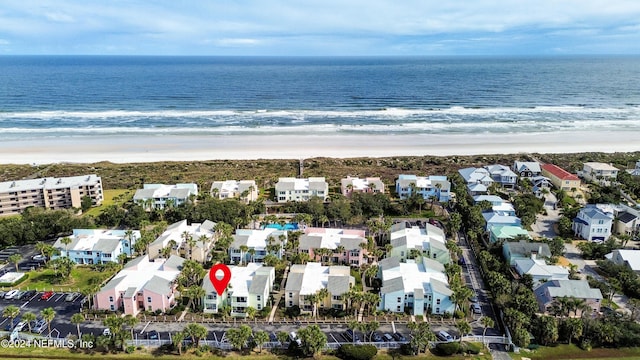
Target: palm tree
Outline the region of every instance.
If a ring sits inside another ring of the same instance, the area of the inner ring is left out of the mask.
[[[42,310],[41,310],[40,314],[42,318],[43,319],[47,322],[48,332],[48,337],[51,337],[51,323],[54,318],[55,318],[56,314],[55,310],[51,307],[49,307]]]
[[[193,323],[189,323],[184,329],[184,332],[186,336],[191,336],[194,341],[196,349],[197,347],[198,349],[200,339],[206,337],[208,331],[206,330],[208,329],[203,326],[198,324]]]
[[[471,326],[467,320],[463,319],[460,320],[456,322],[456,326],[460,334],[460,342],[462,342],[462,337],[466,334],[470,333],[471,329],[472,330]]]
[[[248,250],[249,249],[247,245],[240,245],[239,249],[240,249],[241,254],[240,259],[240,265],[242,265],[243,264],[245,259],[244,260],[245,254]]]
[[[14,264],[15,268],[16,273],[17,272],[19,271],[18,266],[19,263],[22,259],[22,255],[18,253],[17,253],[9,256],[8,259],[9,262]]]
[[[318,305],[323,304],[326,299],[329,295],[328,289],[326,288],[320,288],[316,293],[316,295],[314,307],[314,317],[318,318],[317,317],[318,313]]]
[[[8,305],[3,311],[3,316],[10,319],[9,324],[13,325],[13,321],[20,313],[20,308],[14,305]]]
[[[132,230],[128,229],[125,232],[125,237],[128,241],[128,247],[129,253],[127,254],[131,254],[133,252],[132,245],[134,234],[134,233]]]
[[[250,255],[251,259],[252,264],[254,261],[254,257],[256,252],[254,248],[249,248],[247,251],[247,253]]]
[[[35,321],[37,318],[37,317],[34,313],[30,312],[27,312],[22,315],[22,320],[26,322],[28,327],[29,332],[31,332],[31,322]]]
[[[265,343],[269,341],[269,336],[267,332],[265,331],[257,331],[254,335],[254,340],[259,349],[260,354],[262,351],[262,347]]]
[[[72,324],[76,325],[77,329],[78,339],[82,338],[81,337],[80,328],[80,324],[82,324],[85,320],[85,318],[83,314],[81,313],[77,313],[73,315],[72,316],[70,320]]]
[[[484,340],[486,334],[487,328],[493,328],[495,325],[494,321],[491,317],[485,316],[483,316],[481,320],[481,324],[483,325],[483,343],[485,342],[485,338]]]
[[[72,243],[72,239],[68,237],[63,237],[60,241],[65,247],[66,257],[69,258],[68,245]]]
[[[35,246],[36,250],[40,252],[41,256],[45,257],[45,249],[49,245],[41,241],[40,241],[35,244]]]
[[[179,355],[183,354],[182,353],[183,342],[185,338],[185,334],[182,332],[176,332],[172,337],[172,342],[174,346],[178,349]]]
[[[134,338],[133,333],[134,328],[138,323],[139,322],[138,318],[132,315],[129,314],[124,317],[124,324],[130,328],[130,335],[132,340]]]
[[[207,260],[205,259],[206,247],[206,243],[210,240],[208,236],[204,235],[202,235],[197,239],[201,242],[202,246],[201,254],[202,258],[202,261]]]

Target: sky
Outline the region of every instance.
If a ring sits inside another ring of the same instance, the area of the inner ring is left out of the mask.
[[[27,55],[239,55],[262,56],[377,56],[526,55],[621,54],[640,54],[640,0],[331,0],[50,0],[5,0],[0,3],[0,54]]]

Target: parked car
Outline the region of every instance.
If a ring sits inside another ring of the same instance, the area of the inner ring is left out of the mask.
[[[111,336],[112,333],[111,332],[109,328],[105,328],[103,331],[102,335],[105,336]]]
[[[23,293],[20,298],[21,300],[30,299],[37,293],[35,290],[28,290]]]
[[[476,302],[475,302],[471,304],[471,310],[472,310],[474,314],[482,314],[482,309],[480,305]]]
[[[382,335],[383,340],[388,342],[393,341],[394,341],[394,339],[392,335],[388,333],[386,333]]]
[[[74,301],[76,299],[80,296],[80,293],[74,292],[73,293],[69,293],[65,298],[65,301],[70,302]]]
[[[151,340],[158,340],[159,338],[159,333],[155,330],[153,330],[147,333],[147,338]]]
[[[7,299],[14,299],[15,297],[20,291],[16,289],[12,290],[11,290],[5,294],[4,298]]]
[[[51,298],[54,294],[53,291],[45,291],[41,296],[41,300],[47,300]]]
[[[47,326],[47,324],[45,320],[41,319],[34,321],[31,326],[31,332],[34,333],[41,333]]]
[[[270,335],[269,336],[270,342],[278,342],[278,339],[276,333],[272,332],[268,334]]]
[[[455,339],[449,333],[443,330],[436,332],[436,336],[439,340],[449,342],[451,342]]]
[[[16,331],[23,331],[27,326],[27,322],[23,321],[20,321],[15,327],[13,330]]]
[[[47,257],[39,254],[40,255],[33,255],[31,259],[35,261],[41,262],[45,262],[47,261]]]
[[[402,342],[406,341],[406,340],[405,336],[397,332],[396,332],[391,336],[397,341]]]
[[[373,332],[369,334],[369,337],[372,342],[381,342],[383,341],[382,337],[379,333],[375,332]]]
[[[4,297],[6,293],[5,291],[0,291],[0,298],[4,298]]]
[[[298,346],[301,346],[301,341],[298,337],[296,332],[292,331],[291,333],[290,331],[289,337],[291,342],[295,342]]]
[[[8,331],[12,331],[21,321],[21,319],[19,318],[15,318],[11,321],[7,322],[7,323],[5,326],[5,330]]]
[[[352,342],[359,342],[361,341],[357,333],[354,333],[352,329],[348,329],[345,333],[345,337],[348,338],[346,339]]]
[[[473,303],[477,303],[478,302],[478,298],[476,294],[474,293],[475,294],[471,294],[473,295],[469,297],[469,301]]]

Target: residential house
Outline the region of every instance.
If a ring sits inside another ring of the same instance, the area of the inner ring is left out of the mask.
[[[37,207],[54,210],[74,208],[82,209],[82,199],[89,196],[92,205],[100,205],[104,199],[101,178],[95,174],[79,176],[56,178],[52,177],[24,180],[20,180],[0,182],[0,216],[16,215],[22,213],[26,208]]]
[[[588,282],[584,280],[552,280],[544,283],[535,289],[534,292],[541,312],[549,312],[553,305],[554,301],[564,297],[584,300],[586,305],[591,306],[593,314],[600,311],[601,302],[603,298],[601,291],[598,289],[590,288]],[[578,310],[576,316],[582,315]]]
[[[624,265],[626,266],[636,273],[640,275],[640,250],[617,249],[612,252],[604,256],[606,259],[618,265]]]
[[[464,180],[466,184],[482,184],[488,187],[496,181],[491,177],[491,173],[487,169],[483,168],[477,168],[471,167],[467,168],[459,169],[458,172]]]
[[[586,179],[591,181],[598,180],[615,180],[617,177],[619,171],[620,170],[610,164],[603,163],[597,162],[587,162],[583,164],[582,176]]]
[[[436,198],[440,202],[448,202],[450,198],[450,193],[451,185],[446,176],[433,176],[422,177],[414,175],[401,174],[396,181],[396,192],[400,199],[406,199],[412,196],[413,192],[427,200]]]
[[[320,301],[318,309],[330,309],[346,310],[346,301],[345,296],[355,284],[355,278],[350,275],[350,267],[346,266],[324,266],[319,263],[313,262],[309,262],[304,265],[295,264],[291,266],[288,275],[284,293],[285,307],[299,306],[300,310],[304,312],[313,312],[314,304],[311,303],[309,296],[317,294],[322,289],[326,289],[329,295]]]
[[[492,227],[497,226],[521,226],[521,219],[513,215],[509,212],[501,212],[487,211],[482,213],[485,220],[485,230],[490,231]]]
[[[58,255],[53,255],[52,260],[61,257],[66,257],[78,264],[101,264],[109,262],[120,262],[119,257],[122,253],[130,257],[133,253],[133,247],[140,236],[140,231],[136,230],[131,231],[123,230],[85,229],[74,229],[71,236],[58,238],[53,247],[58,251]],[[70,239],[69,243],[65,245],[65,239]]]
[[[532,193],[539,197],[543,195],[545,189],[550,189],[552,185],[552,183],[550,179],[544,176],[540,175],[539,176],[535,176],[531,178],[530,178],[532,185]]]
[[[542,171],[539,163],[537,162],[529,162],[515,161],[513,167],[513,171],[518,174],[519,177],[524,178],[532,178],[541,175]]]
[[[515,173],[507,166],[496,164],[492,165],[484,166],[484,167],[489,173],[494,182],[499,184],[505,188],[514,188],[517,182],[518,175]]]
[[[229,266],[231,273],[231,278],[229,284],[223,294],[218,294],[210,280],[209,276],[205,276],[202,287],[205,291],[202,301],[204,309],[203,313],[218,313],[219,309],[224,306],[230,306],[231,310],[231,316],[236,317],[247,317],[247,308],[250,307],[259,311],[268,306],[270,301],[270,293],[273,288],[273,284],[275,280],[275,268],[255,263],[250,263],[245,266]]]
[[[414,253],[418,254],[422,257],[427,257],[443,264],[448,264],[451,260],[449,252],[446,246],[446,239],[443,230],[431,224],[426,224],[425,227],[413,226],[407,222],[402,222],[392,225],[390,231],[390,242],[392,246],[392,250],[387,257],[398,257],[402,262],[415,257]]]
[[[378,263],[380,277],[382,281],[382,286],[380,290],[381,301],[378,309],[399,313],[404,312],[406,308],[410,309],[412,315],[442,314],[454,312],[455,306],[451,299],[452,291],[449,287],[444,265],[431,259],[424,257],[417,261],[410,260],[405,263],[400,262],[399,257],[390,257],[382,260]]]
[[[499,206],[506,202],[508,202],[507,201],[496,195],[477,195],[473,197],[474,200],[474,204],[479,204],[484,201],[490,202],[492,206]]]
[[[469,195],[473,197],[481,195],[486,195],[488,191],[488,187],[485,185],[481,183],[476,183],[472,184],[468,184],[467,187],[467,191]]]
[[[539,259],[532,255],[532,258],[522,259],[516,259],[514,262],[514,267],[517,274],[521,276],[527,275],[531,276],[533,282],[533,286],[535,289],[538,285],[547,281],[558,280],[569,280],[569,272],[565,267],[554,265],[548,265],[544,259]]]
[[[637,161],[635,164],[635,168],[631,169],[626,169],[626,172],[633,176],[640,176],[640,161]]]
[[[328,199],[328,183],[326,182],[324,177],[312,177],[304,179],[286,177],[279,179],[275,186],[276,198],[277,202],[282,203],[290,201],[307,201],[313,197],[317,197],[325,201]]]
[[[309,254],[309,258],[315,261],[319,260],[324,263],[331,262],[335,264],[340,264],[358,267],[367,262],[368,251],[360,245],[367,244],[364,230],[360,230],[325,228],[306,228],[303,235],[299,237],[299,251]],[[327,252],[326,254],[317,249],[326,249],[331,250],[331,253]]]
[[[384,184],[379,177],[368,177],[364,179],[361,179],[357,177],[352,177],[348,176],[348,177],[341,179],[341,191],[344,196],[350,198],[352,193],[356,192],[365,193],[385,193],[385,188]]]
[[[538,258],[550,258],[552,255],[549,247],[547,244],[538,242],[531,242],[522,240],[517,242],[505,242],[502,247],[505,260],[510,266],[514,266],[516,260],[521,259]]]
[[[526,237],[527,238],[531,238],[528,231],[519,226],[492,226],[490,229],[490,235],[489,237],[490,243],[503,243],[510,242],[518,238]]]
[[[173,255],[167,259],[159,259],[151,260],[145,255],[128,262],[123,269],[101,288],[94,297],[94,308],[98,310],[120,311],[126,314],[135,316],[141,311],[158,312],[166,312],[175,305],[178,292],[176,279],[180,273],[185,259]]]
[[[594,241],[605,241],[610,237],[614,217],[612,212],[607,211],[601,206],[589,204],[578,212],[577,217],[573,219],[572,228],[576,236],[579,236],[585,240]]]
[[[613,232],[616,234],[621,234],[632,235],[637,234],[640,230],[640,210],[637,209],[624,204],[616,205]]]
[[[254,262],[262,262],[265,256],[270,253],[281,259],[284,252],[284,247],[286,243],[287,235],[287,231],[267,227],[263,229],[237,229],[232,242],[229,248],[230,261],[232,264]],[[268,246],[271,245],[278,248],[268,252]]]
[[[542,170],[542,175],[548,178],[555,187],[562,190],[567,191],[571,191],[574,189],[579,189],[581,184],[580,180],[576,174],[572,174],[558,166],[553,164],[545,164],[541,166]]]
[[[168,226],[166,230],[155,240],[148,246],[148,253],[151,259],[155,259],[159,257],[167,257],[171,255],[179,255],[191,260],[197,261],[203,263],[209,260],[210,255],[210,251],[215,242],[215,223],[207,220],[202,223],[192,223],[190,226],[185,219]]]
[[[168,185],[162,184],[144,184],[142,189],[138,189],[134,195],[133,199],[134,203],[138,204],[148,211],[155,209],[164,209],[165,207],[178,206],[187,202],[192,196],[194,197],[198,195],[198,191],[197,184],[193,183],[187,183],[183,184]]]
[[[238,198],[242,200],[246,203],[258,200],[258,189],[255,180],[243,180],[239,181],[235,180],[226,180],[224,181],[213,181],[211,188],[210,193],[213,198],[221,199]]]

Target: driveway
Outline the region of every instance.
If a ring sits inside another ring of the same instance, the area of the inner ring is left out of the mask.
[[[542,215],[540,214],[536,216],[536,222],[531,227],[530,235],[534,238],[553,238],[557,236],[554,226],[560,219],[560,210],[554,209],[554,205],[557,201],[556,197],[553,193],[545,194],[544,210],[545,208],[547,215]]]

